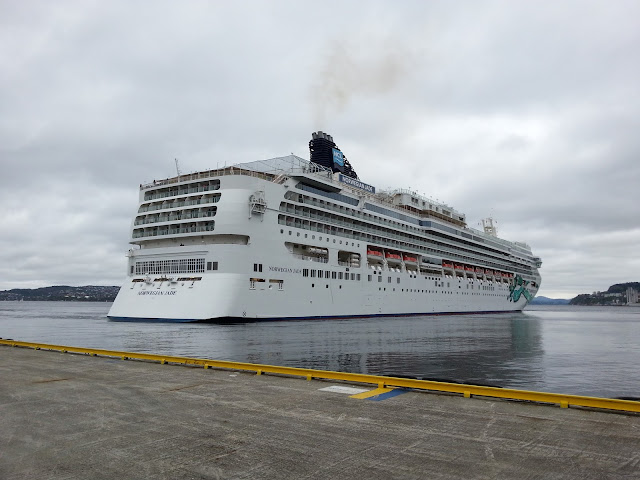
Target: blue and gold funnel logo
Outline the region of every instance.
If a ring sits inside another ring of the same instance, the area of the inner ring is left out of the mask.
[[[339,150],[332,148],[333,160],[334,166],[339,167],[341,170],[344,166],[344,158],[343,153]]]

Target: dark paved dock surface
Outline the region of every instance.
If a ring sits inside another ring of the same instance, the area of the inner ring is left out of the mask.
[[[240,373],[22,349],[0,346],[0,479],[307,479],[621,479],[640,478],[640,416],[590,411],[416,392],[410,392],[380,401],[354,399],[345,394],[319,390],[338,383]]]

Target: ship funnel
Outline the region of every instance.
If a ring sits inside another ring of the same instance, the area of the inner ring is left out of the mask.
[[[333,137],[322,131],[312,132],[312,138],[309,143],[310,154],[311,162],[318,164],[330,169],[334,172],[339,172],[352,178],[358,179],[357,175],[351,166],[346,157],[334,142]]]

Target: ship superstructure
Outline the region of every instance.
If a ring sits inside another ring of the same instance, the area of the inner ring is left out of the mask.
[[[355,317],[520,311],[539,290],[541,261],[526,244],[498,239],[492,221],[486,219],[483,231],[467,227],[465,215],[450,207],[408,190],[381,191],[361,181],[330,135],[317,131],[310,142],[311,162],[292,155],[173,177],[140,186],[139,206],[132,227],[126,279],[108,315],[115,320],[199,321],[203,320]]]

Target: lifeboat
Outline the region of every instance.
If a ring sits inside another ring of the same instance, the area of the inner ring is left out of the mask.
[[[485,270],[485,273],[488,275],[492,275],[494,274],[493,270]]]
[[[470,266],[465,266],[464,269],[466,271],[473,272],[474,270],[474,268]]]
[[[407,255],[403,255],[403,260],[406,262],[416,263],[417,262],[417,258],[415,256]]]
[[[385,252],[385,258],[393,260],[398,260],[398,261],[402,260],[402,258],[400,254],[392,252]]]
[[[367,250],[367,255],[377,256],[382,257],[383,255],[381,251],[369,248]]]
[[[464,270],[464,269],[463,265],[455,264],[454,265],[454,269],[459,270]]]
[[[476,273],[483,274],[484,272],[485,271],[481,268],[476,267],[475,270]]]
[[[450,263],[443,261],[442,264],[443,267],[446,268],[453,268],[453,264],[451,263]]]
[[[496,271],[495,274],[497,277],[501,277],[502,276],[502,272]]]

